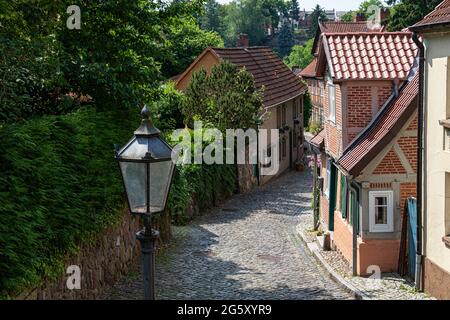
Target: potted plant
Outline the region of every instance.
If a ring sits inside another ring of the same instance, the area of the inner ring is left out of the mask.
[[[295,170],[299,172],[305,171],[304,170],[304,164],[302,160],[298,159],[295,162]]]

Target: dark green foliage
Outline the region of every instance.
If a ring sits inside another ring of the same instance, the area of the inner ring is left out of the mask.
[[[99,113],[93,108],[79,110],[74,114],[62,116],[52,116],[29,121],[21,125],[7,125],[0,129],[0,164],[2,171],[0,178],[0,295],[14,294],[18,290],[35,284],[43,277],[51,277],[62,272],[60,263],[63,255],[74,251],[80,242],[86,240],[116,221],[124,204],[122,185],[112,149],[113,143],[125,143],[130,137],[132,128],[138,127],[139,121],[138,112],[113,111]]]
[[[200,21],[201,29],[209,31],[214,31],[222,35],[224,32],[223,10],[223,6],[219,4],[216,0],[207,0],[204,9],[204,13]]]
[[[182,105],[184,100],[184,96],[182,92],[176,90],[173,82],[169,81],[164,84],[161,89],[159,98],[154,104],[152,111],[152,118],[156,127],[162,131],[172,131],[178,128],[182,128],[183,126],[184,117],[182,113]]]
[[[218,65],[212,68],[211,75],[207,76],[206,71],[202,70],[194,73],[188,87],[185,91],[186,98],[183,104],[183,112],[185,116],[187,124],[192,128],[195,119],[199,119],[223,132],[227,129],[242,128],[253,128],[258,122],[257,116],[262,109],[262,96],[260,91],[255,88],[253,76],[243,69],[239,70],[236,66],[226,61],[223,61]]]
[[[225,42],[227,47],[234,47],[236,44],[236,40],[239,34],[244,33],[248,35],[251,46],[255,46],[262,45],[266,37],[266,29],[267,24],[271,23],[273,19],[273,12],[267,9],[267,1],[257,0],[242,0],[240,1],[234,1],[229,3],[226,7],[226,15],[224,19],[226,26]]]
[[[311,15],[311,25],[309,30],[308,31],[308,37],[313,39],[316,35],[317,30],[319,26],[319,21],[327,21],[327,17],[324,9],[320,5],[316,5]]]
[[[280,54],[282,58],[288,56],[291,52],[294,45],[294,36],[291,27],[288,23],[284,23],[281,29],[278,40],[279,54]]]
[[[292,20],[298,20],[299,18],[299,14],[300,10],[298,0],[290,0],[289,9],[289,15]]]
[[[341,16],[341,21],[344,22],[353,22],[355,19],[356,15],[356,11],[351,10],[351,11],[346,12],[345,14]]]
[[[218,203],[218,200],[223,198],[227,195],[232,194],[236,187],[236,167],[233,165],[217,165],[219,164],[207,165],[203,164],[201,165],[191,164],[189,165],[177,166],[177,173],[174,179],[174,183],[171,190],[171,194],[168,201],[168,207],[171,212],[174,224],[183,224],[188,222],[188,218],[185,214],[186,207],[191,204],[192,198],[201,210],[212,207]]]
[[[0,62],[0,121],[12,122],[22,118],[26,115],[59,114],[71,111],[78,107],[67,95],[90,95],[98,108],[130,108],[144,101],[154,100],[157,95],[160,81],[185,69],[200,52],[210,45],[220,46],[223,42],[217,34],[200,30],[193,16],[201,11],[202,1],[153,2],[145,0],[81,0],[75,3],[81,8],[81,30],[69,30],[66,26],[66,21],[69,16],[66,12],[68,6],[74,3],[68,0],[0,0]]]
[[[194,146],[193,141],[194,131],[189,129],[184,130],[188,130],[191,140],[191,148],[192,164],[178,165],[176,171],[173,184],[168,202],[168,207],[171,213],[174,223],[179,224],[186,223],[188,218],[185,214],[186,207],[194,203],[201,209],[209,208],[217,204],[218,200],[228,195],[232,194],[236,187],[237,181],[235,165],[217,164],[208,165],[204,164],[194,164]],[[203,149],[212,141],[203,140]],[[179,141],[171,141],[173,146]]]
[[[420,21],[423,17],[429,13],[434,10],[437,5],[443,1],[441,0],[430,0],[426,1],[420,0],[388,0],[387,3],[393,6],[391,10],[391,17],[389,21],[388,28],[391,31],[399,31],[407,27],[411,26]]]
[[[29,41],[18,39],[13,40],[0,36],[0,123],[10,123],[34,116],[50,114],[63,114],[72,111],[77,107],[71,97],[59,95],[60,87],[64,82],[62,75],[59,68],[59,58],[51,54],[57,47],[56,43],[44,39]]]
[[[306,44],[302,46],[298,45],[293,46],[291,53],[284,60],[285,63],[290,67],[297,66],[303,69],[309,65],[313,59],[312,48],[314,39],[311,39],[306,42]]]
[[[185,18],[187,19],[180,19],[171,26],[170,31],[167,35],[166,40],[167,53],[168,57],[163,66],[163,74],[169,77],[182,73],[207,47],[223,47],[224,43],[220,35],[214,31],[205,31],[200,28],[195,20]]]

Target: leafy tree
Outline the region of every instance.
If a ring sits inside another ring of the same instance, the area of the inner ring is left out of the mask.
[[[167,77],[171,77],[184,71],[195,59],[203,50],[210,46],[213,47],[223,47],[224,43],[223,40],[217,32],[211,31],[205,31],[201,29],[193,18],[185,18],[179,20],[171,26],[166,36],[166,51],[167,55],[165,63],[163,65],[163,74]]]
[[[280,19],[280,12],[282,12],[283,11],[285,6],[283,1],[281,0],[261,0],[261,7],[263,11],[264,16],[269,17],[271,25],[275,27],[278,26]]]
[[[341,21],[344,22],[353,22],[354,20],[355,15],[356,17],[357,12],[352,10],[345,13],[345,14],[341,16]]]
[[[319,27],[319,20],[322,21],[326,21],[327,17],[325,11],[320,5],[316,5],[316,6],[311,14],[311,27],[309,28],[308,35],[309,38],[314,38]]]
[[[184,98],[184,94],[180,91],[176,90],[174,82],[170,81],[162,85],[162,89],[157,100],[154,104],[152,108],[152,118],[154,122],[156,127],[162,131],[171,131],[183,127],[184,119],[182,112],[182,106]]]
[[[290,4],[289,15],[289,16],[292,20],[293,21],[298,21],[299,17],[300,10],[298,1],[296,0],[291,0]]]
[[[391,31],[398,31],[410,26],[414,24],[423,19],[424,16],[433,11],[436,6],[443,1],[439,0],[430,0],[426,1],[420,0],[388,0],[387,2],[389,5],[393,5],[391,12],[391,17],[387,28]]]
[[[284,23],[280,31],[280,32],[278,40],[279,54],[283,57],[284,57],[290,54],[293,46],[294,46],[294,37],[292,31],[291,25],[287,24],[289,23]]]
[[[226,6],[226,13],[225,22],[227,29],[225,39],[225,44],[228,46],[235,46],[237,37],[241,33],[248,34],[251,45],[261,45],[266,37],[266,26],[272,19],[263,8],[263,2],[260,0],[238,0],[232,2]]]
[[[207,0],[205,6],[204,10],[204,14],[200,21],[202,30],[213,31],[223,35],[224,29],[223,22],[223,18],[221,15],[221,5],[215,0]]]
[[[159,81],[164,78],[161,70],[163,64],[172,59],[184,61],[170,39],[176,37],[175,25],[180,26],[185,22],[188,26],[183,30],[192,29],[190,17],[201,11],[202,0],[171,2],[151,2],[144,0],[129,1],[125,0],[81,0],[77,3],[81,8],[81,30],[70,30],[66,27],[67,7],[73,3],[68,0],[18,0],[12,1],[0,0],[2,8],[0,34],[2,44],[9,43],[5,49],[2,45],[2,55],[9,58],[9,64],[0,70],[0,78],[8,82],[4,87],[6,99],[12,98],[15,92],[24,99],[14,99],[23,103],[33,103],[28,96],[32,96],[40,105],[51,96],[55,103],[59,103],[69,93],[90,95],[98,107],[109,108],[133,107],[139,102],[151,100],[159,89]],[[216,37],[208,34],[204,36],[198,32],[196,41],[192,42],[190,46],[184,46],[183,50],[198,51],[199,43],[205,46],[210,43],[219,44]],[[24,81],[21,86],[14,86],[9,80],[13,74],[19,75],[19,82]],[[7,114],[3,100],[0,113]],[[46,111],[53,113],[50,106]],[[48,65],[48,72],[42,70]],[[203,38],[215,38],[210,41]],[[27,112],[33,114],[32,108]],[[14,52],[7,47],[14,48]]]
[[[295,45],[292,49],[290,55],[285,58],[284,61],[289,67],[297,66],[303,69],[304,68],[310,64],[313,58],[312,52],[313,40],[314,39],[311,39],[307,41],[305,45],[301,46],[299,45]]]
[[[204,69],[194,73],[188,86],[185,91],[185,99],[182,107],[186,122],[191,128],[195,119],[199,119],[217,128],[223,132],[227,129],[236,128],[249,128],[253,127],[258,123],[257,117],[262,108],[262,98],[261,91],[256,89],[253,76],[244,69],[239,69],[234,65],[226,61],[222,61],[221,63],[213,68],[209,77]]]
[[[373,10],[371,8],[376,7],[380,9],[384,9],[386,8],[384,4],[379,0],[368,0],[361,3],[356,13],[361,15],[366,19],[367,19],[374,14]]]
[[[81,30],[69,30],[63,27],[58,37],[63,45],[66,57],[63,69],[72,90],[92,96],[99,106],[115,107],[119,106],[134,107],[138,102],[152,100],[154,94],[159,88],[159,80],[162,80],[161,67],[163,61],[169,59],[172,55],[170,43],[166,46],[167,39],[173,31],[173,25],[178,24],[180,19],[197,12],[201,9],[201,3],[196,1],[188,2],[174,2],[169,4],[161,2],[151,2],[143,0],[131,1],[124,0],[110,1],[100,1],[82,0],[79,4],[82,9],[82,23]]]
[[[353,10],[349,11],[346,13],[341,17],[341,21],[346,22],[353,22],[355,17],[357,14],[361,15],[366,19],[367,19],[374,14],[373,10],[369,10],[371,9],[371,7],[375,6],[381,9],[385,9],[386,7],[381,1],[377,0],[369,0],[361,3],[358,9],[354,11]]]

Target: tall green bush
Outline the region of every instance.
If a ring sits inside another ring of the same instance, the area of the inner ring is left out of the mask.
[[[90,238],[118,219],[120,210],[124,205],[123,190],[116,163],[113,154],[113,143],[125,143],[130,137],[132,130],[139,125],[139,117],[137,112],[124,111],[98,112],[93,108],[79,110],[73,114],[61,116],[50,116],[29,121],[21,125],[14,124],[5,126],[0,129],[0,163],[1,170],[0,181],[0,297],[13,294],[24,288],[37,284],[42,277],[54,277],[62,272],[61,260],[64,255],[75,251],[80,242]]]
[[[195,199],[195,204],[202,210],[216,205],[219,199],[234,192],[237,184],[236,165],[218,164],[195,164],[192,160],[192,164],[179,164],[177,167],[171,191],[168,202],[168,209],[171,211],[173,222],[177,224],[182,224],[187,222],[188,218],[185,211],[189,205],[193,204],[191,199]],[[193,161],[194,149],[194,144],[191,143],[191,156]],[[203,148],[212,141],[203,140]],[[193,131],[189,130],[192,143],[193,135]],[[176,145],[177,141],[171,141],[172,145]]]

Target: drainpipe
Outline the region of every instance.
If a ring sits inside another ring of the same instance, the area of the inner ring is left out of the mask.
[[[422,42],[419,39],[415,31],[413,34],[413,40],[419,49],[419,90],[418,123],[417,169],[417,240],[416,257],[415,280],[416,290],[422,290],[422,283],[421,279],[422,271],[422,220],[423,188],[423,153],[424,149],[423,145],[424,115],[424,104],[423,100],[424,96],[424,71],[425,49]]]
[[[256,165],[257,177],[257,185],[260,186],[260,157],[259,159],[260,152],[260,148],[259,135],[260,125],[258,124],[256,129],[257,141],[257,161]]]
[[[352,270],[353,276],[357,276],[357,256],[358,252],[357,247],[358,227],[360,222],[359,215],[359,203],[360,191],[359,186],[353,184],[348,181],[347,185],[348,187],[347,189],[350,193],[352,189],[353,190],[354,190],[358,199],[357,203],[358,203],[357,213],[351,212],[356,215],[352,217]],[[352,205],[349,200],[347,203],[351,206]],[[349,199],[350,201],[350,196]]]

